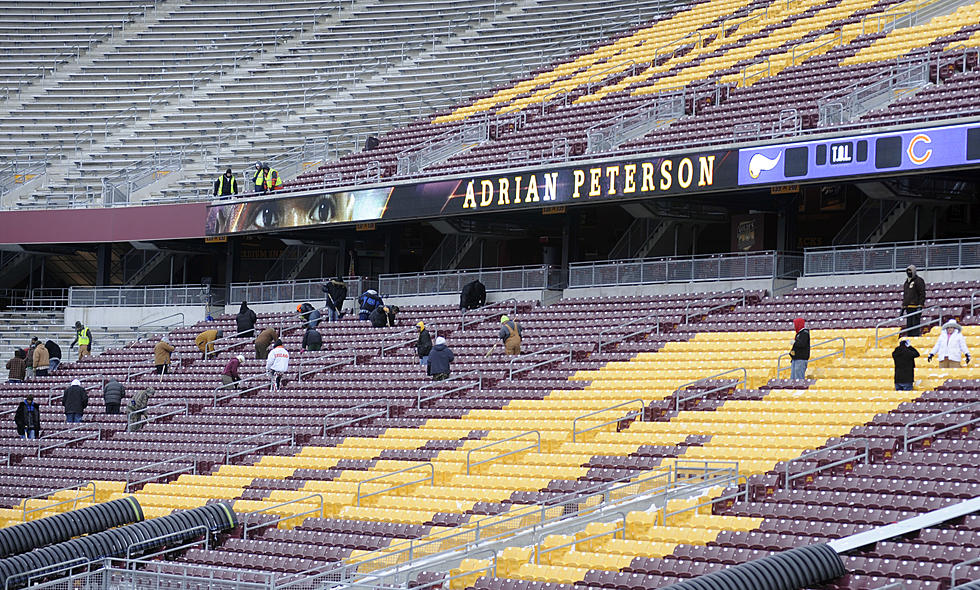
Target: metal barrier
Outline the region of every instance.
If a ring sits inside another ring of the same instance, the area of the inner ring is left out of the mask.
[[[54,438],[69,432],[73,432],[85,429],[90,425],[81,423],[80,425],[39,437],[36,439],[38,444],[37,453],[37,457],[41,457],[44,451],[46,451],[67,446],[76,442],[93,439],[97,440],[101,440],[101,430],[97,428],[86,433],[66,440],[61,440],[55,444],[46,445],[41,442],[46,439]]]
[[[148,327],[159,328],[163,328],[168,331],[176,327],[185,325],[185,314],[181,311],[143,322],[132,328],[136,335],[137,339],[140,338],[140,330]],[[172,318],[177,318],[180,317],[180,321],[175,323],[167,324],[157,323]]]
[[[128,383],[135,377],[139,377],[156,372],[156,368],[153,360],[144,360],[132,363],[127,367],[126,376],[124,382]],[[141,369],[140,367],[146,367]]]
[[[25,587],[35,588],[37,584],[37,580],[58,574],[60,572],[69,572],[74,569],[80,567],[87,566],[91,563],[90,559],[83,557],[77,557],[68,561],[41,567],[30,570],[19,575],[27,576]],[[14,576],[9,576],[5,581],[4,590],[9,590],[12,586]]]
[[[599,333],[597,341],[597,352],[602,352],[603,346],[617,344],[635,336],[651,334],[654,330],[648,327],[631,332],[624,335],[619,335],[610,340],[603,340],[603,336],[608,333],[615,332],[623,328],[640,323],[644,323],[647,327],[650,319],[657,317],[658,314],[650,314],[643,317],[635,318],[622,324],[605,329]],[[661,323],[657,320],[655,332],[659,335],[661,332]]]
[[[288,520],[311,514],[319,513],[321,519],[324,517],[324,499],[322,494],[312,494],[306,496],[285,502],[244,514],[242,518],[242,538],[246,540],[249,531],[267,527]],[[303,512],[281,517],[271,521],[265,521],[249,526],[249,520],[258,515],[263,514],[267,514],[276,509],[298,503],[301,503],[311,499],[319,499],[319,508]]]
[[[250,343],[254,342],[253,338],[242,336],[247,333],[253,333],[257,336],[260,331],[252,329],[240,332],[230,335],[218,338],[210,343],[212,350],[209,354],[211,358],[215,357],[222,352],[228,351]],[[278,338],[282,336],[281,327],[277,334]],[[228,344],[219,345],[218,342],[227,342]]]
[[[379,398],[368,402],[351,407],[333,411],[324,416],[324,422],[321,436],[326,436],[327,431],[351,425],[361,421],[378,417],[390,417],[390,401]],[[335,416],[346,414],[352,411],[377,405],[384,404],[384,409],[366,415],[353,418],[337,423],[328,423],[329,419]]]
[[[970,559],[959,563],[952,566],[950,570],[950,590],[955,590],[959,585],[957,581],[957,576],[958,570],[980,562],[980,557]]]
[[[174,285],[170,286],[92,287],[70,287],[68,295],[68,307],[124,307],[128,306],[147,307],[187,305],[192,306],[204,305],[219,297],[222,289],[213,285]]]
[[[463,311],[460,326],[460,331],[464,331],[469,326],[480,324],[489,319],[500,317],[507,314],[507,310],[499,310],[486,315],[490,308],[494,308],[506,305],[513,315],[517,316],[518,302],[515,298],[509,298],[504,300],[487,304],[477,309]],[[479,317],[467,319],[467,315],[482,313]]]
[[[563,544],[545,549],[541,548],[541,539],[534,543],[534,563],[540,564],[541,556],[545,554],[563,549],[570,548],[574,550],[577,545],[584,542],[593,541],[597,539],[610,536],[614,539],[618,533],[621,539],[626,540],[627,518],[626,513],[621,512],[617,512],[622,521],[622,524],[610,530],[579,538]]]
[[[203,525],[198,525],[183,529],[174,533],[165,534],[141,541],[136,542],[129,545],[126,550],[126,560],[132,559],[133,550],[139,551],[141,546],[151,546],[155,542],[161,542],[164,544],[187,533],[200,531],[203,537],[201,541],[193,541],[179,546],[166,548],[148,555],[141,556],[140,560],[145,561],[160,557],[167,554],[185,550],[203,544],[207,550],[210,546],[209,529]]]
[[[77,508],[77,503],[82,499],[90,498],[95,502],[96,487],[94,481],[81,482],[72,486],[68,486],[31,496],[23,500],[22,515],[22,522],[28,522],[28,515],[38,512],[45,511],[58,506],[62,506],[68,504],[74,504]],[[76,490],[80,492],[86,487],[91,487],[92,492],[72,499],[65,500],[38,508],[28,510],[28,505],[31,500],[44,500],[60,492],[67,491]]]
[[[471,388],[475,385],[481,392],[483,382],[482,371],[478,370],[473,370],[462,374],[452,376],[446,379],[425,384],[419,387],[417,393],[418,395],[416,408],[421,408],[421,404],[428,401],[441,398],[453,393]],[[476,375],[477,382],[472,382],[423,398],[422,395],[423,390],[433,388],[451,381],[460,380],[472,375]]]
[[[623,402],[595,411],[579,416],[573,419],[572,442],[576,442],[577,435],[604,427],[608,425],[635,418],[642,422],[645,410],[645,405],[642,399],[639,398]],[[619,408],[632,405],[638,403],[640,404],[640,412],[627,412],[626,415],[580,430],[577,429],[577,422],[586,418]]]
[[[147,424],[152,423],[167,418],[178,415],[189,415],[189,402],[184,402],[182,409],[178,409],[161,414],[151,415],[129,425],[130,427],[135,426],[141,427]],[[169,401],[147,407],[142,410],[137,410],[145,416],[149,415],[151,410],[171,406],[175,406],[180,408],[180,402]]]
[[[932,270],[980,267],[980,240],[943,240],[928,242],[906,242],[811,248],[804,250],[804,276],[851,274],[861,274],[879,272],[902,272],[910,264],[924,270]]]
[[[418,464],[392,472],[383,474],[360,481],[357,485],[356,496],[356,505],[360,506],[363,499],[373,496],[393,491],[401,488],[428,480],[433,487],[434,485],[434,465],[430,462],[426,462]],[[398,484],[392,487],[366,494],[361,494],[362,485],[371,481],[375,481],[399,474],[426,467],[431,471],[429,475],[420,479]]]
[[[853,439],[830,446],[805,452],[800,456],[785,462],[784,467],[784,474],[783,489],[791,489],[791,481],[809,476],[825,470],[852,462],[859,459],[866,463],[869,461],[870,454],[869,450],[870,444],[867,439]],[[821,464],[814,468],[791,474],[791,466],[802,462],[811,460],[816,456],[839,449],[850,449],[856,445],[864,447],[861,451],[854,451],[853,455],[827,463]]]
[[[980,408],[980,401],[966,404],[947,410],[913,420],[904,426],[903,439],[903,450],[908,451],[911,445],[922,440],[929,439],[937,435],[952,431],[961,429],[967,426],[980,422],[980,417],[977,416],[961,421],[949,426],[938,428],[927,433],[916,436],[910,436],[910,429],[921,424],[926,424],[930,421],[941,417],[956,414],[977,412]]]
[[[330,278],[318,278],[292,281],[272,281],[252,283],[232,283],[229,287],[229,304],[235,304],[246,301],[252,304],[267,303],[304,302],[325,299],[325,294],[320,286],[324,283],[329,282]],[[367,289],[377,287],[376,283],[367,277],[353,276],[344,277],[344,281],[350,292],[355,295],[346,299],[356,299],[358,295]]]
[[[259,390],[268,387],[270,383],[270,378],[268,374],[264,373],[260,373],[240,380],[236,383],[216,386],[213,391],[212,407],[217,407],[219,402],[238,397],[250,392]],[[261,384],[244,389],[237,389],[233,392],[219,396],[219,392],[228,390],[231,385],[241,385],[247,383],[255,382],[261,380]]]
[[[817,361],[839,355],[843,358],[846,358],[846,340],[842,337],[836,337],[818,343],[811,346],[811,352],[815,348],[840,340],[841,345],[841,349],[808,360],[812,361]],[[781,359],[785,357],[791,358],[790,353],[782,353],[777,357],[776,370],[776,378],[779,379],[782,372],[791,370],[791,366],[781,366]]]
[[[676,397],[676,409],[680,411],[681,405],[685,402],[695,399],[704,397],[710,394],[740,385],[742,385],[743,389],[748,387],[748,378],[747,369],[743,367],[739,367],[710,376],[686,383],[675,389],[674,394]],[[742,372],[742,378],[733,384],[725,384],[706,391],[696,393],[689,396],[684,396],[680,393],[688,387],[708,382],[722,376],[737,372]]]
[[[576,263],[569,264],[568,287],[608,286],[732,280],[771,279],[789,273],[798,266],[802,270],[803,258],[800,254],[766,251],[762,252],[671,257]]]
[[[197,475],[197,466],[193,455],[189,454],[183,455],[141,466],[131,469],[126,473],[123,489],[124,493],[130,493],[130,486],[137,486],[140,484],[149,482],[173,475],[186,472],[190,470],[191,474]],[[189,465],[183,468],[174,470],[137,480],[132,480],[132,478],[137,472],[151,469],[155,467],[164,465],[188,459]]]
[[[394,344],[388,344],[386,347],[385,343],[391,340],[411,334],[417,334],[415,327],[395,333],[385,336],[382,340],[380,347],[380,357],[384,358],[387,352],[393,351],[414,343],[418,341],[417,335],[412,338],[407,340],[403,338]]]
[[[878,322],[875,326],[875,348],[878,348],[880,341],[894,336],[899,336],[903,333],[921,329],[923,327],[935,324],[942,325],[942,307],[939,305],[934,305],[916,312],[911,312],[889,319]],[[896,331],[881,335],[880,331],[887,324],[907,318],[918,314],[920,318],[920,322],[918,326],[912,327],[901,328]],[[933,310],[937,312],[938,316],[926,322],[921,321],[922,314]]]
[[[281,426],[276,428],[256,434],[247,436],[231,441],[225,445],[225,454],[224,463],[229,463],[231,459],[265,449],[277,446],[288,442],[291,446],[295,444],[295,426]],[[247,441],[269,436],[275,433],[285,431],[289,432],[289,436],[281,438],[268,442],[249,447],[245,450],[232,453],[231,450],[234,446]]]
[[[85,390],[88,391],[104,388],[107,380],[103,374],[98,376],[84,376],[78,379]],[[64,397],[64,390],[59,386],[54,386],[49,388],[48,393],[47,405],[54,405],[55,399]],[[98,383],[93,383],[89,385],[85,385],[85,382],[93,378],[98,379]]]
[[[379,291],[388,296],[402,296],[448,294],[459,294],[463,286],[473,280],[478,279],[485,285],[487,292],[543,290],[560,288],[563,284],[563,272],[561,268],[549,265],[506,267],[403,274],[383,274],[379,276]]]
[[[745,307],[746,301],[746,290],[743,288],[736,288],[731,290],[719,293],[711,294],[698,300],[689,303],[685,306],[684,315],[684,325],[690,324],[690,318],[700,314],[692,314],[689,309],[693,306],[697,306],[705,303],[705,302],[724,297],[730,294],[741,293],[741,305]],[[714,311],[732,305],[727,302],[708,307],[706,313],[710,313]]]
[[[347,366],[357,366],[357,353],[350,349],[342,350],[325,351],[325,353],[312,358],[304,359],[296,365],[297,377],[297,382],[302,382],[303,377],[328,370],[333,368]],[[330,364],[318,366],[304,371],[302,367],[334,358],[338,358],[345,354],[342,359]]]
[[[495,461],[502,458],[518,453],[533,449],[536,449],[539,453],[541,450],[541,435],[539,431],[535,430],[531,430],[480,446],[467,451],[466,460],[466,474],[470,475],[472,469],[479,465]],[[515,449],[493,457],[472,463],[471,458],[472,453],[492,447],[497,445],[524,437],[531,434],[535,435],[537,439],[536,443],[530,445],[519,449]]]
[[[528,366],[519,367],[515,370],[514,365],[516,362],[523,361],[533,356],[543,354],[555,350],[567,348],[568,352],[567,359],[570,362],[573,358],[573,343],[564,343],[550,346],[525,355],[521,355],[517,356],[508,363],[508,379],[513,379],[516,374],[532,370],[545,365],[553,363],[557,361],[561,362],[565,360],[564,356],[539,361]]]

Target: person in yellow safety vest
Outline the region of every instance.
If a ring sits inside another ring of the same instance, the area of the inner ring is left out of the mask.
[[[256,162],[255,167],[255,171],[253,175],[254,192],[258,193],[263,192],[264,181],[263,164],[260,162]]]
[[[279,177],[277,170],[271,169],[269,163],[264,163],[262,170],[264,184],[263,185],[263,192],[269,192],[275,190],[281,187],[282,183],[281,179]]]
[[[77,342],[79,349],[79,361],[86,356],[91,355],[91,350],[92,338],[90,329],[79,321],[76,321],[74,325],[76,334],[75,338],[70,345],[69,349],[73,348]]]
[[[231,168],[227,168],[222,176],[215,180],[214,185],[214,196],[227,196],[236,195],[238,192],[237,181],[232,172]]]

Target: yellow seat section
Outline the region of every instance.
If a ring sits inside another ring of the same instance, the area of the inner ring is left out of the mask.
[[[854,55],[843,60],[841,64],[846,65],[893,59],[901,56],[916,48],[928,46],[940,37],[949,35],[966,26],[977,24],[980,20],[980,3],[976,2],[959,7],[951,14],[936,16],[927,22],[909,27],[895,28]],[[965,42],[951,42],[947,44],[951,46],[965,44],[969,46],[978,46],[978,37],[975,33]],[[888,18],[877,20],[875,24],[888,25]],[[901,16],[898,12],[895,17]]]

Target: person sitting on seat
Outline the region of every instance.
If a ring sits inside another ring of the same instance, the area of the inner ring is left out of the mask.
[[[454,354],[452,350],[448,348],[444,337],[437,337],[434,345],[429,353],[427,373],[432,376],[433,381],[439,381],[447,379],[451,373],[450,366],[454,359]]]

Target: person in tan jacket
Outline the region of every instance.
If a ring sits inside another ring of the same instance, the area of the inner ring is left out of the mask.
[[[35,375],[38,377],[48,376],[49,362],[49,353],[43,342],[42,344],[40,341],[34,349],[33,356],[33,365],[35,368]]]
[[[269,350],[270,346],[278,339],[278,334],[276,330],[270,327],[259,333],[255,340],[256,359],[263,360],[268,358]]]
[[[215,355],[214,354],[215,347],[213,342],[216,340],[222,338],[223,334],[222,330],[211,329],[200,333],[195,339],[195,344],[203,354],[203,360]]]
[[[157,343],[154,348],[154,361],[156,373],[161,375],[170,371],[171,356],[175,348],[169,341],[168,336],[164,336]]]

